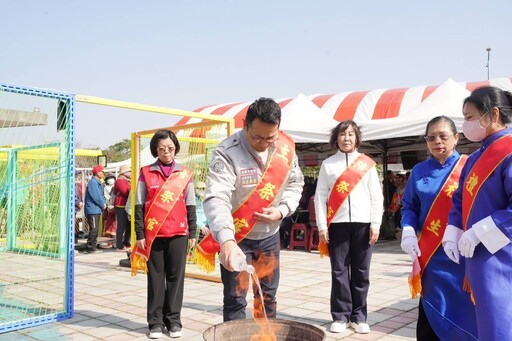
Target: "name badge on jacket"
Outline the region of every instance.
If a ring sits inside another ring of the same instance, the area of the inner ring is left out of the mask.
[[[257,168],[243,168],[245,169],[241,169],[241,177],[240,182],[241,180],[241,186],[245,186],[254,185],[258,184],[258,177]]]

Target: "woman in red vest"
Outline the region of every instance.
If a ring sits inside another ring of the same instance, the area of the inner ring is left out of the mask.
[[[357,151],[362,141],[361,131],[354,121],[348,120],[339,123],[331,132],[330,145],[338,150],[335,154],[323,161],[319,174],[314,202],[320,240],[319,249],[320,255],[330,255],[332,281],[330,302],[333,321],[329,331],[336,333],[344,332],[348,324],[358,333],[370,333],[370,328],[367,322],[367,301],[370,267],[373,245],[378,241],[383,209],[383,196],[380,182],[374,161]]]
[[[160,130],[154,134],[150,142],[150,149],[153,156],[159,158],[155,163],[141,168],[136,190],[135,218],[136,245],[133,251],[131,260],[132,274],[136,274],[139,269],[147,272],[148,285],[147,300],[147,318],[150,331],[149,337],[153,339],[161,337],[165,327],[169,331],[171,338],[180,337],[182,333],[181,311],[183,299],[184,281],[187,250],[195,244],[196,228],[196,207],[195,194],[191,171],[175,162],[174,158],[180,149],[180,145],[174,133],[168,130]]]

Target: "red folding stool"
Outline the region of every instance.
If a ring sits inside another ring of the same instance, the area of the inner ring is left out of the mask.
[[[319,238],[319,233],[317,225],[312,227],[310,227],[309,233],[308,250],[309,252],[312,250],[318,250]]]
[[[308,228],[307,224],[301,223],[295,223],[294,225],[293,223],[290,233],[290,237],[289,248],[291,251],[295,247],[304,247],[307,251],[309,246],[308,241],[309,243],[309,237]],[[298,239],[299,235],[302,230],[303,239],[302,240]]]

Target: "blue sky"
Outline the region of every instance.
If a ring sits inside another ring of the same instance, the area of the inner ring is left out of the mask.
[[[482,1],[341,1],[264,0],[260,1],[96,1],[39,1],[17,0],[3,2],[0,17],[4,31],[0,38],[2,53],[0,65],[0,82],[31,87],[48,88],[71,93],[188,110],[193,110],[204,105],[253,100],[262,96],[277,98],[292,97],[300,93],[311,94],[442,84],[448,77],[460,81],[478,81],[487,79],[487,47],[491,47],[491,78],[512,77],[512,48],[509,31],[512,9],[512,0]],[[78,104],[77,109],[77,145],[83,147],[106,147],[129,137],[132,131],[172,125],[176,118],[137,112],[130,112]]]

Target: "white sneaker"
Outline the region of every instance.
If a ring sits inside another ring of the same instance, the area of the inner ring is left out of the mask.
[[[347,323],[342,321],[335,321],[331,324],[330,328],[330,332],[335,333],[341,333],[345,331],[347,326]]]
[[[182,336],[182,331],[180,326],[178,325],[174,325],[170,328],[169,333],[170,331],[170,337],[173,338],[178,338]]]
[[[149,339],[158,339],[162,337],[163,330],[161,326],[154,326],[154,327],[150,329]]]
[[[370,328],[368,324],[363,322],[359,323],[353,322],[351,322],[351,327],[354,328],[355,332],[358,333],[362,334],[366,334],[370,333]]]

